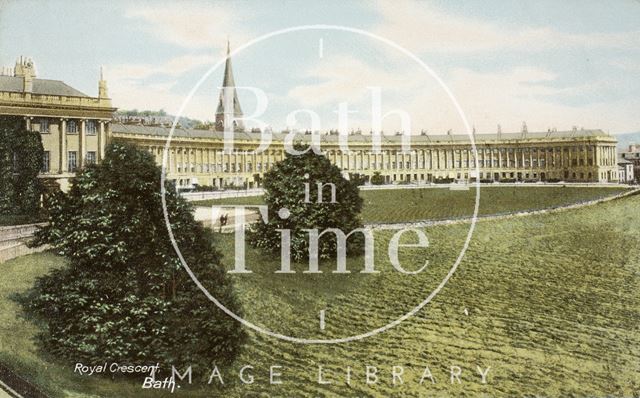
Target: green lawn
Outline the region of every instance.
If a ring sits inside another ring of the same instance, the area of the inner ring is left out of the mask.
[[[255,384],[241,386],[237,378],[227,378],[224,392],[206,384],[196,389],[185,386],[173,395],[194,397],[225,396],[463,396],[514,396],[533,395],[556,396],[636,396],[640,390],[640,328],[640,222],[640,195],[570,211],[505,220],[479,221],[468,251],[457,272],[436,298],[415,316],[387,332],[362,341],[336,345],[298,345],[251,333],[251,339],[233,371],[246,364],[254,366]],[[431,243],[428,249],[408,249],[399,256],[402,264],[411,269],[429,259],[427,271],[410,277],[392,270],[385,254],[391,231],[376,232],[376,267],[382,272],[372,275],[359,274],[363,259],[349,259],[348,264],[353,273],[346,275],[331,274],[332,264],[321,264],[324,274],[273,274],[280,260],[247,250],[247,266],[255,273],[234,276],[239,297],[245,305],[245,318],[278,332],[312,338],[335,338],[364,332],[397,318],[423,299],[448,271],[464,240],[468,224],[426,228]],[[3,276],[0,285],[1,328],[0,333],[0,359],[15,367],[45,389],[61,397],[64,390],[110,397],[168,396],[172,394],[144,392],[135,384],[72,375],[69,370],[36,354],[32,339],[37,327],[21,317],[19,307],[8,297],[29,287],[35,277],[60,264],[60,259],[50,254],[36,254],[2,264]],[[233,259],[233,236],[219,236],[219,244],[229,268]],[[267,382],[270,365],[282,365],[283,385],[272,385]],[[363,373],[366,365],[379,367],[379,384],[365,385]],[[393,364],[405,367],[404,384],[392,386],[390,374]],[[448,368],[453,365],[462,367],[462,385],[449,383]],[[421,385],[417,382],[428,365],[437,383]],[[475,368],[491,366],[487,385],[481,384]],[[320,363],[332,385],[317,384],[317,367]],[[326,310],[326,330],[318,330],[318,311]],[[344,376],[347,366],[352,367],[352,385],[345,385]]]
[[[387,223],[423,220],[439,220],[472,216],[475,204],[476,188],[465,191],[453,191],[446,188],[424,188],[422,189],[400,189],[366,190],[360,192],[364,202],[362,216],[365,223]],[[619,187],[525,186],[483,186],[480,190],[480,199],[479,215],[492,215],[527,210],[533,210],[561,206],[608,196],[622,192],[629,188]],[[232,198],[193,202],[203,206],[216,205],[256,205],[264,203],[261,196],[240,198]]]

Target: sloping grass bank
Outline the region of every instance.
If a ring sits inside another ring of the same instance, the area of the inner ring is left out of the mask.
[[[193,397],[296,396],[477,396],[481,394],[492,396],[635,396],[639,390],[640,331],[640,196],[635,196],[566,212],[478,223],[470,247],[454,276],[429,305],[407,320],[389,331],[364,340],[336,345],[303,345],[285,342],[251,332],[251,339],[236,366],[227,370],[236,374],[225,379],[225,391],[206,384],[209,374],[196,373],[193,387],[184,386],[174,393],[144,390],[134,383],[73,375],[71,366],[63,366],[37,352],[33,340],[38,327],[24,317],[11,296],[32,286],[34,278],[63,263],[58,257],[45,253],[22,257],[3,264],[0,285],[0,359],[55,396],[75,396],[92,395],[110,397],[185,396]],[[385,255],[390,231],[376,232],[376,268],[382,272],[371,275],[359,274],[363,259],[349,259],[350,274],[331,274],[334,264],[322,264],[323,274],[274,274],[280,261],[247,249],[247,266],[255,273],[235,276],[238,293],[245,306],[245,318],[281,333],[307,337],[337,338],[376,328],[408,311],[426,296],[446,272],[459,250],[469,225],[454,225],[427,229],[431,247],[426,252],[415,249],[401,252],[400,259],[407,269],[428,257],[430,264],[426,273],[411,277],[392,270]],[[218,239],[227,267],[233,266],[233,235],[222,235]],[[236,373],[244,365],[253,365],[254,384],[241,384]],[[279,365],[283,384],[269,385],[269,366]],[[379,382],[368,385],[365,379],[365,366],[377,366]],[[403,383],[394,385],[391,373],[393,365],[404,367]],[[450,366],[460,366],[462,383],[450,384]],[[418,383],[427,365],[436,382]],[[326,329],[319,329],[318,312],[326,309]],[[323,366],[325,379],[333,384],[318,384],[318,365]],[[484,385],[476,368],[491,368]],[[351,367],[351,385],[346,384],[347,367]]]

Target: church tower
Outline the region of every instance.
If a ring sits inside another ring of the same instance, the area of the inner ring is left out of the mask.
[[[233,120],[244,117],[238,99],[232,69],[230,55],[230,46],[228,40],[227,45],[227,56],[224,73],[223,84],[220,93],[219,101],[216,113],[215,125],[216,131],[242,131],[244,127],[241,120]]]

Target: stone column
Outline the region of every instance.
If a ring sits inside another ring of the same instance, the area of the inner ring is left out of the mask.
[[[67,151],[66,128],[66,119],[61,118],[60,121],[60,135],[59,140],[60,153],[59,160],[60,158],[59,165],[59,173],[63,173],[67,172]]]
[[[181,146],[177,148],[176,149],[176,153],[177,169],[178,175],[181,175],[185,173],[185,148]]]
[[[530,148],[529,149],[528,155],[529,159],[529,169],[532,170],[533,170],[533,163],[534,153],[535,149],[532,147]]]
[[[100,120],[99,123],[99,130],[97,139],[98,143],[97,161],[100,162],[104,159],[105,148],[106,144],[105,139],[105,125],[106,121]],[[158,159],[157,158],[157,157],[154,152],[154,158]]]
[[[78,140],[79,138],[78,153],[78,168],[80,169],[84,167],[85,160],[86,138],[86,120],[82,119],[80,123],[80,130]]]
[[[614,165],[614,148],[610,146],[609,149],[609,161],[610,161],[609,165],[612,166]]]

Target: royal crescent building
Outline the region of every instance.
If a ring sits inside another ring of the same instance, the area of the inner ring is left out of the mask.
[[[339,135],[325,134],[320,136],[322,151],[328,159],[346,173],[361,174],[367,181],[377,173],[388,183],[423,183],[443,181],[481,181],[486,182],[515,181],[618,182],[618,169],[615,138],[599,129],[573,129],[566,131],[529,132],[524,126],[521,132],[513,133],[473,134],[476,150],[472,146],[470,137],[466,134],[410,135],[410,151],[403,150],[402,135],[382,135],[380,152],[374,153],[370,134],[352,134],[348,136],[348,150],[339,144]],[[106,81],[100,76],[97,97],[88,96],[60,81],[36,78],[35,67],[30,59],[20,58],[12,70],[4,70],[0,78],[0,115],[18,115],[24,117],[26,128],[40,132],[45,149],[41,177],[56,179],[65,190],[70,177],[85,164],[102,161],[106,142],[116,139],[133,143],[153,154],[158,164],[162,164],[164,150],[171,130],[168,126],[151,126],[113,122],[115,109],[108,97]],[[285,156],[284,138],[290,133],[273,133],[271,143],[265,151],[256,152],[262,138],[260,132],[246,132],[238,119],[243,116],[234,85],[231,62],[227,57],[223,85],[216,110],[214,127],[210,130],[176,128],[171,136],[166,165],[167,179],[175,181],[178,186],[188,188],[195,185],[218,187],[259,187],[264,174]],[[233,131],[233,151],[224,151],[224,131]],[[310,134],[296,133],[295,141],[310,141]]]
[[[26,129],[40,132],[44,150],[44,157],[42,163],[41,177],[56,179],[65,190],[70,177],[74,176],[76,171],[89,163],[100,162],[104,155],[104,150],[110,134],[110,125],[115,111],[108,96],[106,82],[101,78],[98,84],[98,97],[91,97],[58,80],[42,79],[36,78],[36,70],[32,59],[19,58],[13,69],[3,69],[0,75],[0,115],[24,116]]]

